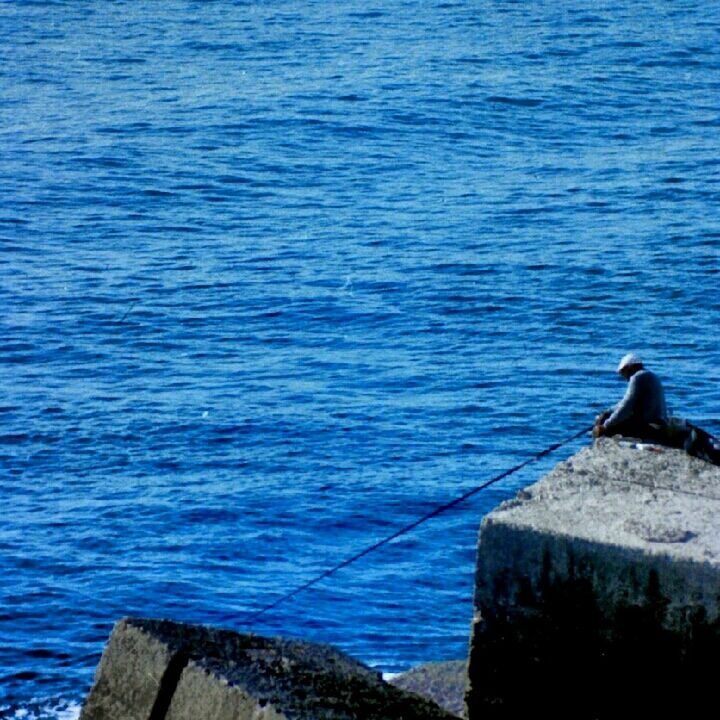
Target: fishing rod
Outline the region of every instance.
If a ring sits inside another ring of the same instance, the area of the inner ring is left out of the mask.
[[[421,517],[404,526],[386,537],[372,544],[286,593],[271,603],[249,614],[240,624],[246,625],[255,621],[266,613],[353,563],[414,529],[435,517],[462,503],[472,496],[484,490],[520,470],[530,464],[539,460],[565,445],[575,440],[591,431],[593,426],[588,426],[565,439],[551,445],[522,462],[506,470],[448,502],[435,508]]]

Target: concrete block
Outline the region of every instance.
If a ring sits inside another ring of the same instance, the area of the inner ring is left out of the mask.
[[[242,719],[263,720],[286,720],[287,717],[263,697],[257,697],[241,687],[230,685],[226,678],[215,674],[194,661],[191,661],[183,671],[166,716],[166,720],[198,720],[198,718],[213,718],[213,720],[238,720]]]
[[[431,702],[385,683],[378,673],[329,646],[279,638],[269,638],[213,628],[164,621],[131,618],[117,623],[101,661],[96,679],[81,716],[82,720],[240,720],[319,720],[360,718],[371,720],[449,720],[454,717]]]
[[[469,718],[516,717],[529,712],[588,718],[620,717],[635,711],[640,716],[671,717],[712,698],[720,655],[720,469],[681,451],[602,439],[556,467],[546,477],[488,515],[481,525],[475,589],[475,614],[471,635],[467,712]]]
[[[81,720],[155,720],[158,705],[162,705],[163,690],[167,691],[163,683],[167,684],[173,669],[183,662],[177,647],[173,647],[125,619],[116,624],[105,648],[95,676],[95,682],[85,703],[81,715]]]
[[[432,662],[417,666],[405,672],[390,678],[388,682],[404,690],[409,691],[428,698],[451,713],[459,717],[463,716],[465,708],[464,703],[467,675],[467,662],[463,660]]]

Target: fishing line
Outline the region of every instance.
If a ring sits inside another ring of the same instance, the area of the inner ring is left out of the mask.
[[[137,304],[139,301],[139,299],[135,299],[132,303],[127,309],[121,318],[120,317],[119,323],[122,323]]]
[[[589,426],[561,441],[553,444],[524,461],[508,469],[448,502],[437,507],[423,516],[404,526],[388,536],[374,543],[283,595],[275,601],[248,615],[240,624],[249,624],[281,604],[313,586],[337,572],[401,536],[406,534],[420,525],[460,504],[469,498],[532,463],[537,461],[563,446],[575,440],[591,431],[593,426]]]

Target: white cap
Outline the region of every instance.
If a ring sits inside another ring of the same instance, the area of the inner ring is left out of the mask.
[[[643,365],[642,361],[638,355],[633,352],[628,353],[621,359],[616,371],[616,372],[621,373],[624,368],[635,365]]]

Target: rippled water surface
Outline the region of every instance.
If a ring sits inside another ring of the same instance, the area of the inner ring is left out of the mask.
[[[405,1],[137,2],[10,2],[0,5],[0,493],[5,511],[0,530],[0,718],[75,718],[113,621],[130,613],[241,627],[246,614],[468,488],[582,427],[624,391],[612,372],[621,353],[636,349],[663,378],[672,410],[720,432],[719,269],[720,4],[695,2],[433,2]],[[481,514],[552,466],[553,458],[528,469],[265,615],[251,629],[333,643],[388,672],[466,653],[476,533]]]

